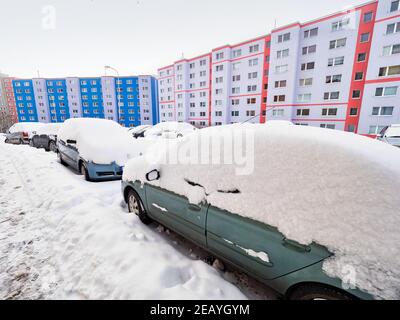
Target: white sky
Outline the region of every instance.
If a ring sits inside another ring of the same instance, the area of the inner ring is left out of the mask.
[[[193,57],[225,44],[233,44],[269,33],[277,20],[277,27],[298,21],[304,22],[341,10],[349,6],[361,4],[369,0],[188,0],[0,0],[0,71],[16,77],[36,77],[38,69],[42,77],[87,76],[104,75],[104,65],[110,65],[118,69],[121,75],[146,74],[155,74],[158,68],[169,64],[181,58],[183,53],[186,58]],[[55,8],[55,28],[46,28],[52,26],[49,5]]]

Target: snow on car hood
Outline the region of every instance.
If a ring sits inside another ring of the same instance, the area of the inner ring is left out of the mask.
[[[36,134],[41,135],[57,135],[59,130],[62,125],[62,123],[47,123],[49,124],[45,124],[37,129]]]
[[[9,128],[9,132],[12,133],[23,132],[27,132],[31,134],[33,132],[35,132],[42,127],[46,125],[47,124],[42,123],[32,122],[21,122],[15,124]]]
[[[154,154],[129,161],[125,168],[123,180],[146,182],[145,174],[154,169],[160,170],[161,180],[150,183],[187,197],[191,203],[199,203],[205,200],[213,206],[277,227],[287,238],[306,245],[315,242],[328,248],[335,255],[323,263],[324,271],[330,276],[344,279],[353,270],[357,287],[379,298],[400,298],[400,195],[400,151],[381,142],[350,133],[318,128],[294,126],[269,126],[248,124],[203,129],[180,141],[175,141],[162,151],[160,147]],[[189,159],[177,164],[169,164],[164,160],[176,154],[200,153],[202,159],[215,159],[222,156],[227,148],[201,148],[193,147],[203,140],[218,141],[238,140],[241,135],[253,136],[253,141],[242,139],[246,148],[254,152],[253,170],[246,173],[243,163],[221,164],[205,165]]]
[[[132,138],[128,131],[115,122],[109,120],[99,119],[87,119],[80,118],[66,120],[58,132],[58,138],[66,143],[69,140],[77,140],[76,145],[81,157],[88,161],[100,164],[110,164],[114,162],[122,167],[129,160],[142,154],[146,150],[146,145],[143,141],[138,141]]]

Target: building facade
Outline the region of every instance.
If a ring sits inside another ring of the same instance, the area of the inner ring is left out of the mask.
[[[348,131],[365,135],[376,135],[385,126],[400,122],[400,9],[398,0],[380,0],[366,3],[362,5],[304,23],[295,23],[272,30],[270,34],[235,45],[225,45],[197,58],[181,60],[158,70],[160,114],[160,121],[185,121],[200,127],[246,122],[261,123],[270,120],[288,120],[296,124]]]
[[[75,77],[51,79],[16,79],[12,81],[13,93],[15,98],[18,120],[22,122],[31,122],[58,123],[70,118],[86,117],[107,119],[115,121],[126,127],[132,127],[144,124],[156,124],[158,120],[158,105],[157,82],[153,76],[111,77],[105,77],[95,77],[79,78]]]

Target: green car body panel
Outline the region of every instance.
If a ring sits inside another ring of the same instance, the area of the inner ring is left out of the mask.
[[[324,260],[333,255],[324,247],[314,243],[309,246],[304,246],[288,239],[275,228],[259,222],[225,211],[207,204],[193,205],[184,197],[146,183],[122,181],[122,191],[126,202],[129,188],[137,192],[142,201],[148,215],[153,219],[204,248],[219,258],[231,264],[282,294],[286,294],[290,289],[300,284],[310,283],[325,284],[347,292],[360,299],[373,299],[370,295],[357,289],[343,290],[341,279],[328,277],[323,271],[322,266]]]

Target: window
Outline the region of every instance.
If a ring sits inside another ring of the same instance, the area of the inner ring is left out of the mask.
[[[284,73],[288,71],[288,65],[286,64],[284,65],[280,65],[275,67],[276,73],[279,74]]]
[[[400,65],[396,65],[396,66],[383,67],[379,69],[379,77],[391,76],[395,75],[399,75],[400,73]]]
[[[216,83],[223,83],[223,77],[217,77],[216,79]]]
[[[305,55],[313,53],[317,52],[316,51],[316,45],[311,45],[313,46],[303,47],[302,50],[302,54]]]
[[[366,60],[366,53],[361,53],[359,54],[358,55],[357,60],[358,62],[362,62]]]
[[[192,73],[189,75],[190,79],[194,79],[195,77],[195,73]]]
[[[240,81],[241,80],[241,76],[240,75],[236,75],[232,77],[232,81],[235,82]]]
[[[307,63],[303,63],[301,66],[301,70],[303,71],[306,70],[310,70],[314,69],[315,65],[315,62],[311,62]]]
[[[255,116],[255,111],[251,110],[252,111],[246,111],[246,115],[250,117],[251,115],[251,117]]]
[[[239,111],[232,111],[231,115],[232,113],[232,117],[233,115],[235,117],[236,115],[236,117],[239,116]]]
[[[224,70],[224,65],[217,65],[216,67],[216,71],[219,72]]]
[[[232,106],[235,106],[240,104],[240,100],[238,99],[233,99],[232,102]]]
[[[395,96],[397,93],[398,86],[394,86],[392,87],[380,87],[376,88],[375,96],[377,97],[390,96]]]
[[[256,98],[249,98],[248,97],[247,102],[248,105],[255,104],[256,104]]]
[[[364,23],[367,23],[372,21],[373,19],[373,12],[367,12],[369,13],[365,13],[363,19]]]
[[[334,22],[332,24],[332,31],[338,31],[342,30],[347,26],[349,25],[351,19],[347,18],[336,22]]]
[[[388,23],[386,33],[387,35],[395,33],[400,32],[400,22],[395,23],[389,24]]]
[[[396,45],[385,46],[383,49],[383,56],[389,56],[395,54],[399,54],[400,52],[400,44],[396,44]]]
[[[361,97],[361,91],[359,90],[353,90],[352,95],[352,99],[360,99]]]
[[[400,6],[399,5],[400,1],[398,0],[393,1],[391,3],[390,12],[394,12],[399,10]]]
[[[272,114],[273,117],[283,117],[284,115],[284,109],[273,109]]]
[[[233,58],[236,58],[241,56],[242,54],[242,50],[240,49],[236,49],[238,50],[235,50],[232,52]]]
[[[254,59],[249,60],[249,64],[250,68],[252,66],[257,66],[258,64],[258,60],[259,62],[258,58]]]
[[[318,35],[318,28],[314,28],[309,30],[304,31],[304,38],[309,38],[314,37]]]
[[[219,60],[220,60],[224,58],[224,52],[221,52],[216,54],[216,59]]]
[[[338,100],[340,95],[340,92],[328,92],[324,93],[324,100]]]
[[[285,95],[275,95],[274,98],[274,102],[284,102],[285,100]]]
[[[332,124],[320,124],[320,128],[332,129],[333,131],[336,127],[336,125]]]
[[[370,38],[370,33],[364,33],[361,35],[360,42],[363,43],[368,42]]]
[[[278,43],[280,43],[285,42],[290,40],[290,33],[284,33],[286,34],[279,35],[278,38]]]
[[[194,69],[195,67],[195,63],[190,63],[189,66],[190,69]]]
[[[281,50],[277,51],[277,59],[284,58],[284,57],[288,57],[289,55],[289,49],[284,49],[286,50]]]
[[[200,60],[200,66],[205,66],[207,62],[206,60]]]
[[[358,114],[358,108],[350,108],[350,110],[349,115],[352,116],[357,116]]]
[[[307,94],[299,94],[297,98],[297,101],[300,102],[307,102],[311,101],[311,94],[309,93],[305,93]]]
[[[250,53],[254,53],[259,51],[259,45],[257,44],[258,45],[254,45],[250,46],[249,51]]]
[[[344,47],[346,46],[346,38],[341,38],[343,39],[339,39],[330,41],[330,49],[334,49]]]
[[[375,116],[391,116],[393,115],[394,107],[373,107],[372,111],[372,115]]]
[[[287,82],[286,80],[283,80],[279,81],[275,81],[275,88],[279,88],[286,87],[287,83]]]
[[[386,127],[387,126],[377,126],[373,125],[375,126],[370,126],[369,129],[369,134],[372,135],[376,135],[382,132]]]
[[[363,72],[356,72],[355,77],[355,79],[353,80],[358,81],[363,80],[363,74],[364,76]]]
[[[200,77],[205,77],[206,75],[206,71],[201,71],[200,73]]]
[[[250,85],[252,86],[248,86],[247,89],[248,92],[253,92],[257,91],[257,85]]]
[[[299,85],[302,86],[311,86],[313,83],[313,78],[307,78],[303,79],[300,79],[299,81]]]
[[[339,75],[335,75],[329,76],[326,77],[326,83],[328,84],[333,83],[337,83],[341,82],[342,76],[340,73]]]
[[[297,116],[309,116],[310,114],[310,109],[297,109]]]
[[[232,88],[232,94],[239,94],[240,92],[240,87],[236,87]]]
[[[232,65],[232,69],[235,70],[239,70],[241,63],[239,62],[234,63]]]
[[[248,79],[256,79],[258,75],[258,73],[257,72],[253,72],[248,74]]]
[[[336,66],[341,65],[345,64],[344,63],[344,57],[337,57],[335,58],[330,58],[328,61],[328,67]]]
[[[322,116],[337,116],[337,110],[339,109],[335,108],[325,108],[323,109],[322,110]]]

